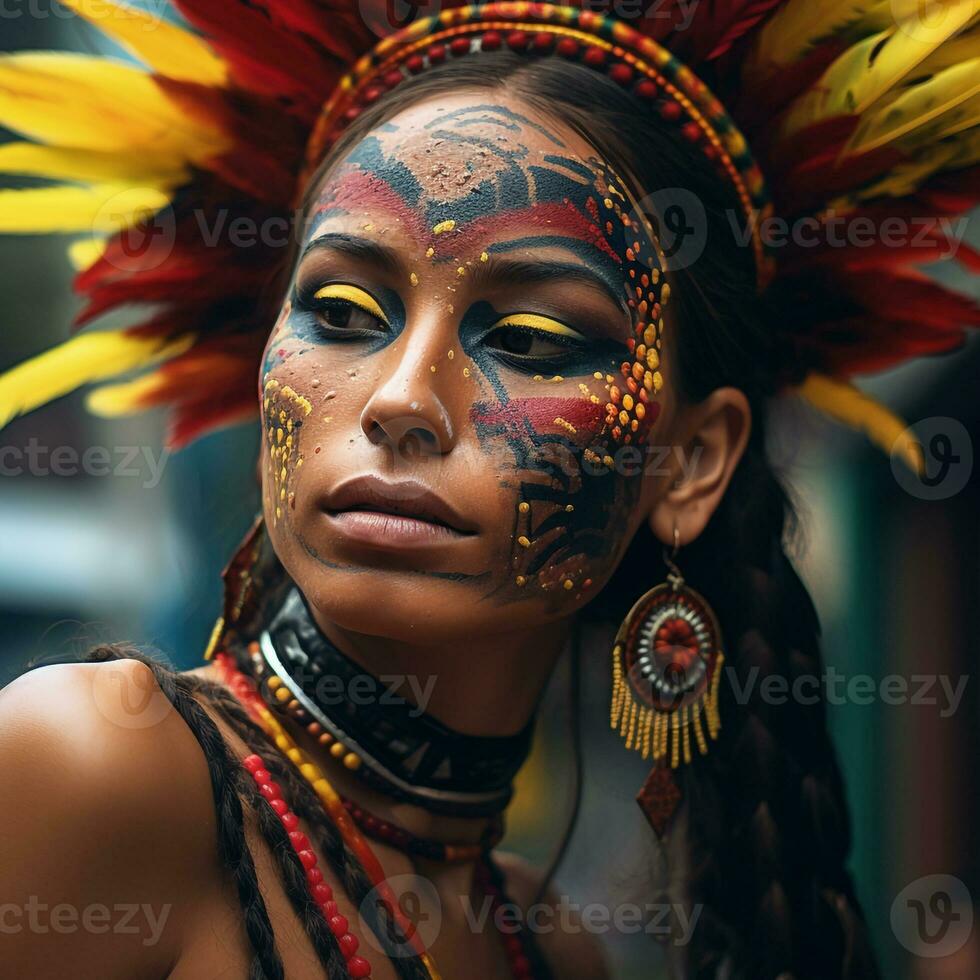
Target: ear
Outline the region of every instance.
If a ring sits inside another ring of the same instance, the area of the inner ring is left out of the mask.
[[[652,531],[665,545],[672,545],[676,526],[679,544],[688,544],[701,534],[725,493],[735,469],[745,450],[751,429],[751,409],[744,393],[735,387],[724,387],[715,390],[703,401],[685,408],[678,419],[677,430],[680,436],[675,442],[671,467],[670,483],[653,507],[649,520]]]

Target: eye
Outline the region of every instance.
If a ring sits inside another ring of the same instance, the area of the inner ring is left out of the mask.
[[[382,332],[390,328],[390,324],[384,312],[373,297],[363,289],[349,284],[329,284],[319,289],[312,297],[312,304],[318,315],[323,326],[337,331]]]
[[[580,350],[587,340],[583,335],[557,320],[537,314],[519,314],[506,317],[496,323],[484,340],[486,345],[516,359],[544,360],[562,357]]]

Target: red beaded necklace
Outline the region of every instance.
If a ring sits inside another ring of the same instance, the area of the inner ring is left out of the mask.
[[[256,783],[260,793],[277,815],[288,833],[290,842],[305,871],[309,891],[328,926],[337,939],[351,977],[355,980],[364,980],[372,975],[370,963],[362,956],[356,954],[360,943],[350,930],[347,918],[340,914],[330,885],[323,880],[316,855],[306,835],[298,829],[299,819],[291,810],[282,796],[280,787],[272,778],[262,758],[255,753],[242,760],[243,767],[249,772]]]
[[[491,920],[497,924],[499,934],[509,961],[510,971],[514,980],[535,980],[534,958],[531,950],[528,936],[523,926],[512,932],[502,930],[499,912],[502,906],[513,904],[507,896],[503,887],[502,876],[487,854],[484,860],[476,865],[477,880],[491,900]]]
[[[348,798],[342,797],[344,805],[353,820],[367,837],[390,846],[409,855],[442,862],[462,862],[479,860],[503,839],[503,822],[499,819],[495,820],[486,830],[481,841],[475,843],[453,844],[417,836],[400,826],[368,811]]]
[[[317,867],[317,857],[307,837],[298,830],[298,820],[282,797],[281,788],[273,781],[261,758],[253,754],[243,760],[243,765],[257,782],[260,792],[273,808],[289,833],[290,841],[306,870],[311,893],[339,942],[352,977],[358,980],[371,977],[370,962],[357,954],[358,940],[350,931],[347,919],[338,913],[332,890]],[[343,800],[334,792],[334,798],[339,807],[324,807],[335,822],[341,814],[362,828],[367,836],[374,836],[372,828],[380,835],[382,824],[392,837],[402,840],[404,835],[422,845],[452,846],[416,838],[405,830],[366,812],[351,801]],[[268,707],[261,700],[253,682],[239,671],[227,652],[215,657],[234,693],[251,713],[267,723],[271,720]],[[500,874],[492,863],[488,847],[477,844],[464,846],[479,849],[476,871],[478,881],[492,900],[491,915],[494,922],[498,922],[498,910],[507,901]],[[536,980],[526,932],[509,933],[499,930],[514,980]],[[360,840],[356,851],[364,864],[376,870],[373,878],[383,877],[379,862],[364,840]],[[273,726],[277,733],[273,736],[292,763],[301,757],[283,729]],[[430,956],[423,952],[423,961],[433,979],[439,977]],[[304,778],[310,778],[307,768],[314,768],[307,760],[297,766]]]

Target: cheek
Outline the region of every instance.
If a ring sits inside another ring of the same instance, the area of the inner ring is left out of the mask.
[[[508,491],[511,520],[504,523],[500,548],[507,551],[509,598],[544,598],[555,610],[592,597],[620,551],[639,492],[639,478],[625,478],[617,471],[605,400],[594,392],[610,384],[602,374],[591,386],[579,385],[579,393],[515,398],[505,402],[478,402],[471,411],[471,420],[487,454],[500,460],[499,485]],[[559,379],[558,387],[569,387]]]

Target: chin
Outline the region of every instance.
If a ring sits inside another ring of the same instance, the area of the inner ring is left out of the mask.
[[[282,562],[312,608],[324,619],[346,631],[402,642],[408,645],[462,642],[476,630],[487,631],[486,613],[476,617],[465,613],[481,609],[476,585],[404,571],[372,567],[327,568],[306,554],[302,554],[294,561]]]

